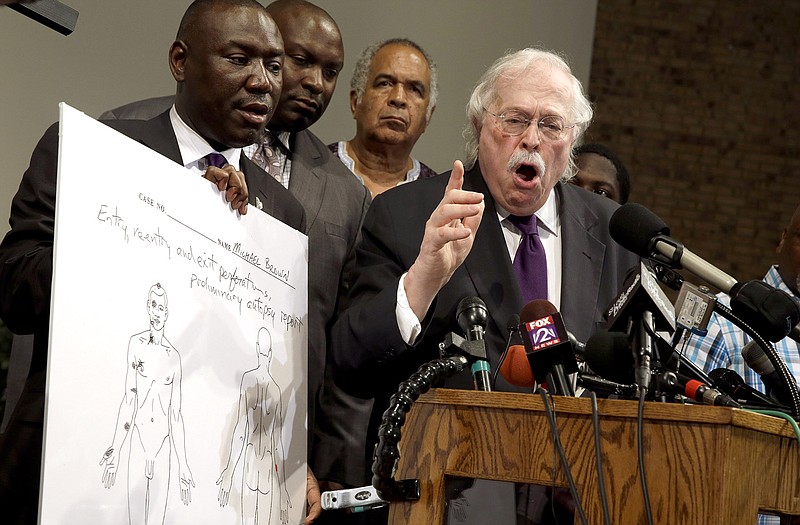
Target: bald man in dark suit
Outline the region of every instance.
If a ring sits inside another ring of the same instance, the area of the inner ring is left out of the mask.
[[[344,62],[344,50],[339,28],[327,12],[305,0],[280,0],[266,6],[282,33],[287,56],[283,72],[283,88],[279,104],[268,126],[269,135],[262,141],[270,143],[280,162],[281,181],[303,206],[307,215],[309,242],[309,414],[309,461],[319,478],[345,485],[361,485],[365,483],[363,455],[370,404],[342,393],[325,374],[329,330],[343,307],[355,261],[355,250],[362,221],[370,202],[369,191],[327,148],[309,128],[322,117],[333,94]],[[100,118],[148,118],[170,106],[173,97],[159,97],[132,103],[106,112]],[[256,160],[258,144],[244,150]]]
[[[306,222],[304,209],[289,192],[241,154],[241,148],[261,137],[280,95],[284,52],[283,43],[276,25],[261,4],[252,0],[198,0],[187,9],[169,53],[170,70],[177,83],[174,107],[149,121],[116,121],[112,127],[210,180],[224,193],[231,207],[242,213],[248,213],[248,199],[262,201],[263,210],[294,228],[305,232]],[[58,157],[58,126],[53,125],[37,145],[13,203],[10,220],[11,230],[0,245],[0,316],[14,333],[35,335],[32,361],[23,392],[0,442],[0,501],[7,523],[35,523],[37,519],[49,322],[50,290],[53,266],[53,239]],[[236,52],[242,60],[218,61],[219,42],[228,47],[224,53]],[[219,167],[208,164],[207,154],[221,155],[225,160]],[[319,514],[318,501],[313,514]]]

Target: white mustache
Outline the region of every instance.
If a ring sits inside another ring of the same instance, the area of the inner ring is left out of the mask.
[[[514,153],[508,162],[508,171],[514,171],[520,164],[532,164],[536,166],[537,172],[541,175],[546,171],[546,164],[539,153],[535,151],[531,152],[520,151]]]

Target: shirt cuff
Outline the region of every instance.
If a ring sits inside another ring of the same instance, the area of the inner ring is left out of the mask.
[[[395,313],[398,327],[402,338],[406,344],[413,345],[421,332],[421,326],[420,322],[409,305],[407,296],[404,287],[404,280],[407,274],[407,272],[400,277],[398,286]]]

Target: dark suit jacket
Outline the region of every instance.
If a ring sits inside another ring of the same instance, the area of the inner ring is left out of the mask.
[[[52,270],[54,218],[58,156],[58,124],[54,124],[47,131],[34,150],[29,167],[13,200],[10,221],[11,229],[0,245],[0,316],[12,332],[20,334],[34,334],[34,348],[28,379],[14,413],[0,443],[0,504],[9,498],[21,512],[36,512],[38,491],[44,399],[44,392]],[[243,155],[241,166],[246,178],[252,202],[258,195],[264,205],[264,211],[300,231],[305,231],[305,214],[302,207],[285,188]],[[169,158],[181,164],[179,148],[167,112],[147,121],[112,121],[107,124]]]
[[[462,298],[477,295],[486,303],[490,317],[485,336],[491,368],[495,369],[508,337],[507,325],[512,314],[519,314],[523,304],[492,197],[477,165],[465,175],[464,189],[484,193],[486,206],[471,253],[438,295],[422,323],[423,330],[414,346],[407,346],[401,338],[394,313],[398,280],[417,257],[424,233],[425,223],[442,198],[450,174],[402,185],[376,197],[365,219],[357,260],[359,271],[352,288],[351,306],[334,327],[331,353],[337,384],[354,395],[375,396],[370,436],[373,441],[378,420],[399,383],[409,377],[421,364],[438,357],[438,345],[449,332],[461,332],[456,321],[456,308]],[[638,257],[622,248],[611,239],[608,230],[608,220],[618,204],[572,185],[560,183],[556,187],[562,239],[562,271],[561,312],[568,330],[583,342],[604,323],[603,311],[620,289],[627,270],[638,262]],[[447,382],[448,387],[471,388],[471,378],[467,370]],[[500,378],[496,389],[520,391]]]
[[[0,246],[0,315],[14,333],[33,333],[38,327],[47,330],[52,272],[52,251],[58,151],[58,124],[54,124],[47,131],[34,150],[30,166],[24,175],[18,192],[13,199],[10,221],[11,228]],[[251,205],[257,196],[262,200],[264,212],[305,233],[306,227],[305,214],[301,205],[276,181],[243,155],[241,165],[250,191]],[[106,124],[176,162],[182,163],[177,141],[170,122],[168,112],[147,121],[135,120],[106,121]]]

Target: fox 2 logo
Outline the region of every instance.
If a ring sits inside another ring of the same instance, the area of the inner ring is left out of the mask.
[[[527,328],[531,342],[534,347],[547,346],[561,342],[555,326],[554,320],[552,316],[548,316],[528,323]]]
[[[537,346],[546,343],[553,341],[557,342],[558,336],[555,329],[553,325],[549,325],[535,329],[531,332],[532,340],[533,344]]]

